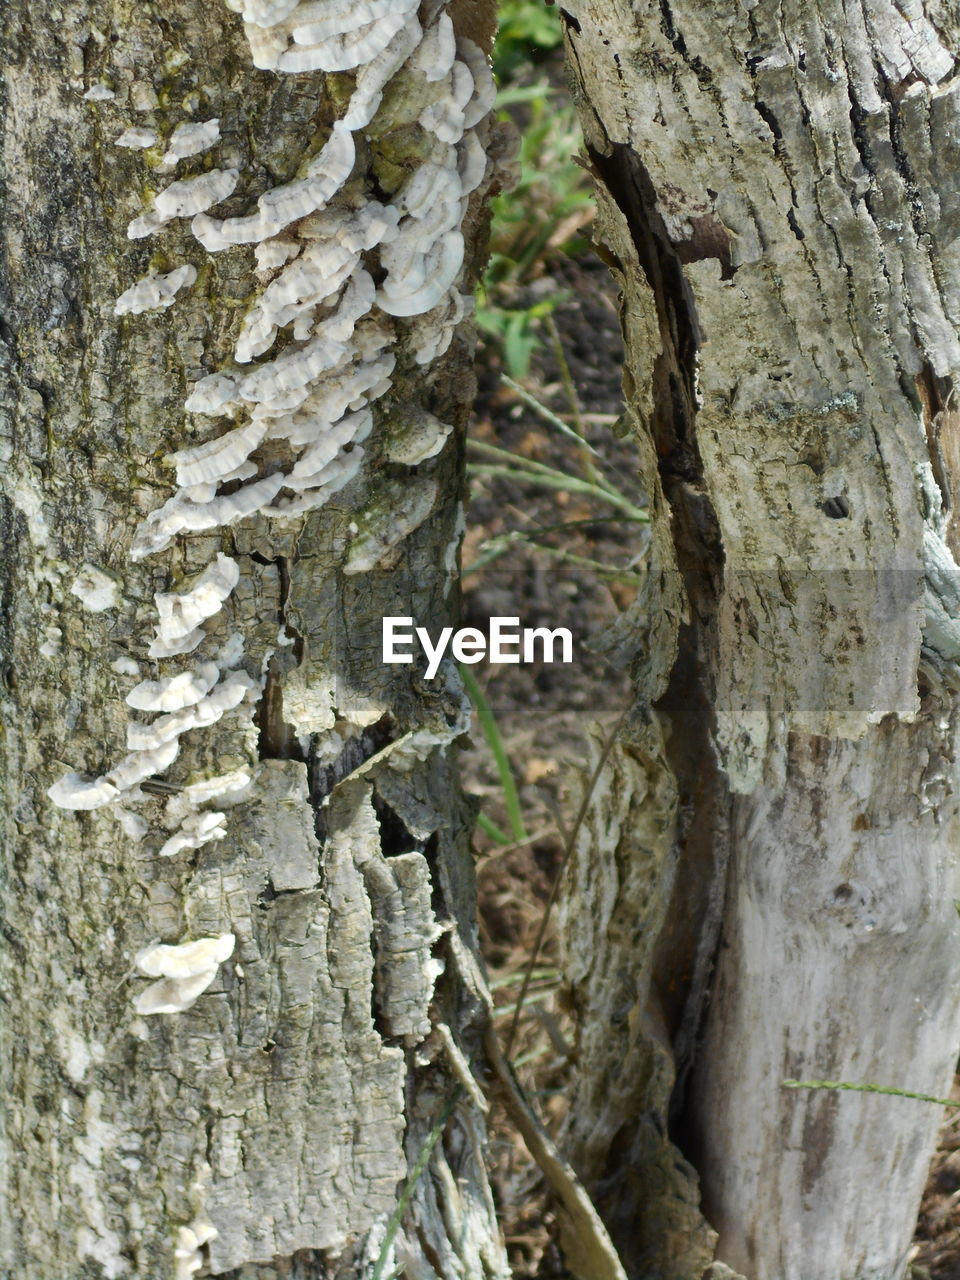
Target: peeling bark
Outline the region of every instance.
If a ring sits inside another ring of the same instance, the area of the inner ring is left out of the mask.
[[[737,6],[578,1],[565,6],[569,56],[602,207],[602,235],[623,290],[627,393],[654,515],[653,549],[636,650],[638,706],[622,752],[605,773],[593,847],[582,841],[565,908],[567,937],[591,939],[571,952],[569,970],[582,1021],[580,1069],[569,1132],[571,1151],[635,1276],[689,1278],[708,1266],[711,1235],[694,1209],[697,1168],[705,1218],[717,1232],[716,1257],[753,1280],[895,1280],[902,1276],[938,1114],[898,1099],[784,1091],[784,1077],[851,1079],[944,1094],[958,1054],[957,729],[954,384],[960,359],[956,258],[957,16],[950,6],[756,4]],[[616,788],[628,820],[615,839],[603,815]],[[673,781],[651,784],[666,759]]]
[[[189,443],[182,406],[191,384],[224,365],[259,285],[249,247],[208,255],[177,221],[154,240],[128,240],[126,225],[170,178],[235,166],[241,178],[226,212],[242,214],[263,190],[292,179],[325,138],[349,95],[351,77],[254,71],[238,16],[186,0],[162,6],[90,3],[57,9],[25,0],[5,12],[3,35],[6,202],[4,229],[0,509],[5,883],[2,976],[7,1034],[0,1068],[6,1107],[0,1269],[41,1279],[181,1275],[188,1262],[236,1280],[363,1276],[376,1261],[399,1188],[468,1064],[479,1058],[488,1000],[475,956],[469,810],[459,792],[452,758],[468,707],[455,678],[425,684],[414,669],[380,664],[380,618],[387,613],[455,621],[464,423],[473,389],[467,326],[441,361],[426,370],[403,358],[368,445],[371,465],[320,512],[278,525],[259,515],[228,528],[180,536],[168,550],[134,563],[127,556],[137,524],[171,494],[169,454]],[[122,754],[128,715],[122,699],[138,680],[179,669],[145,662],[156,592],[183,591],[220,552],[240,565],[240,583],[207,628],[205,645],[232,653],[263,690],[258,702],[184,738],[178,761],[129,803],[88,812],[55,808],[44,792],[63,770],[101,774]],[[507,1273],[484,1166],[482,1120],[474,1097],[461,1093],[405,1217],[398,1247],[422,1275],[490,1277]],[[195,1005],[179,1015],[134,1016],[132,957],[148,944],[230,931],[237,947]],[[389,193],[414,163],[417,140],[400,78],[370,137],[358,181]],[[186,785],[242,769],[252,784],[218,800],[226,836],[160,859]],[[183,172],[156,174],[160,153],[114,144],[128,128],[151,128],[165,141],[177,123],[215,117],[221,122],[218,152],[187,158]],[[166,272],[187,261],[198,273],[167,310],[115,317],[114,300],[148,269]],[[392,446],[428,421],[453,426],[447,446],[415,465],[388,462]],[[91,568],[116,584],[116,604],[94,613],[69,587]],[[465,223],[469,277],[481,255],[483,189],[472,198]],[[503,141],[487,128],[490,188]]]

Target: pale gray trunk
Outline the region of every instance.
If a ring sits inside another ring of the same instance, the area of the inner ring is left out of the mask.
[[[254,71],[240,17],[217,4],[175,0],[162,6],[20,0],[5,7],[3,37],[6,196],[0,356],[6,366],[0,491],[3,759],[3,1160],[0,1271],[23,1280],[181,1276],[173,1256],[183,1228],[209,1221],[218,1234],[199,1250],[204,1272],[241,1277],[368,1275],[401,1186],[436,1123],[449,1117],[404,1217],[402,1241],[417,1275],[501,1277],[506,1269],[484,1168],[482,1101],[469,1076],[486,1020],[485,989],[476,963],[468,809],[458,789],[452,755],[466,707],[455,678],[424,685],[414,668],[380,663],[381,615],[454,620],[464,424],[472,392],[468,326],[436,368],[401,363],[357,479],[320,512],[282,525],[262,517],[177,539],[171,548],[134,564],[127,555],[137,523],[171,495],[172,469],[164,456],[211,433],[208,419],[191,441],[182,405],[190,383],[224,365],[259,282],[250,247],[209,255],[177,220],[150,239],[127,240],[126,225],[172,177],[235,165],[242,179],[225,212],[248,214],[262,191],[294,178],[342,112],[352,78]],[[243,637],[242,670],[268,677],[260,701],[184,738],[179,760],[135,805],[146,832],[114,805],[88,812],[57,808],[44,793],[66,769],[95,777],[123,756],[129,688],[179,665],[147,662],[156,591],[180,590],[221,551],[241,565],[240,584],[208,629],[208,647]],[[237,948],[208,991],[186,1012],[137,1018],[130,1001],[146,984],[131,962],[147,943],[234,933]],[[160,860],[167,801],[183,784],[241,768],[254,776],[253,788],[226,812],[227,837]],[[409,119],[401,72],[359,152],[352,193],[362,199],[376,176],[384,200],[416,166],[424,135]],[[159,151],[118,148],[114,139],[131,127],[154,129],[163,143],[178,122],[220,118],[218,148],[158,175]],[[185,261],[199,279],[169,310],[116,317],[113,301],[149,268],[166,272]],[[69,589],[87,564],[115,580],[116,605],[94,613]],[[445,448],[411,469],[438,428],[425,409],[455,428]],[[467,212],[467,259],[475,264],[483,189]],[[487,10],[472,6],[473,36],[489,36]],[[442,6],[422,6],[425,27]],[[114,96],[83,97],[102,83]]]
[[[581,1016],[580,1075],[571,1109],[570,1149],[635,1276],[698,1277],[712,1258],[711,1233],[696,1210],[698,1173],[704,1218],[717,1231],[716,1256],[752,1280],[897,1280],[902,1274],[940,1112],[907,1100],[784,1089],[784,1078],[845,1079],[944,1094],[960,1042],[958,896],[957,577],[953,528],[960,280],[957,273],[960,14],[949,4],[767,2],[742,5],[573,0],[565,8],[570,62],[601,197],[602,233],[623,291],[628,395],[656,523],[637,659],[639,701],[633,722],[601,775],[593,830],[579,842],[565,909],[568,968]]]

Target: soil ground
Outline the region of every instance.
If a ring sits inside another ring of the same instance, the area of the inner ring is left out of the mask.
[[[531,961],[547,903],[564,861],[557,816],[569,823],[585,758],[585,734],[591,722],[610,727],[629,697],[629,676],[603,656],[602,634],[633,599],[631,568],[643,561],[645,526],[627,521],[596,494],[543,488],[522,479],[474,475],[464,551],[465,622],[485,629],[490,616],[520,617],[520,626],[569,627],[575,639],[572,665],[473,667],[495,718],[517,780],[526,839],[500,844],[478,829],[476,840],[482,942],[494,989],[502,1042],[506,1040],[522,976]],[[531,305],[553,290],[571,295],[554,312],[556,333],[579,403],[571,405],[555,343],[546,329],[525,385],[543,405],[570,422],[578,412],[598,470],[634,503],[642,504],[632,445],[612,429],[622,411],[620,372],[622,354],[615,288],[601,262],[559,257],[512,307]],[[562,1128],[574,1030],[564,1006],[554,933],[548,924],[511,1054],[525,1089],[555,1136]],[[508,1119],[494,1116],[491,1149],[495,1184],[515,1278],[558,1280],[568,1275],[552,1238],[550,1204],[542,1180]],[[494,347],[481,352],[480,389],[472,437],[583,479],[584,451],[503,383]],[[960,1280],[960,1118],[944,1128],[921,1208],[913,1261],[914,1280]],[[487,817],[509,835],[503,788],[478,725],[465,756],[466,779]],[[560,558],[559,551],[605,567],[609,572]],[[490,457],[471,452],[471,462],[488,463]]]

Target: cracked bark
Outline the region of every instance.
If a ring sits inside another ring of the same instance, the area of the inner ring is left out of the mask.
[[[957,570],[953,559],[956,462],[958,138],[960,18],[952,5],[758,3],[738,6],[579,0],[564,7],[570,65],[599,192],[602,237],[623,292],[627,395],[654,517],[651,570],[637,619],[637,708],[599,787],[594,827],[576,850],[564,910],[569,978],[581,1018],[580,1068],[567,1139],[633,1276],[688,1280],[718,1259],[754,1280],[895,1280],[902,1275],[939,1113],[900,1099],[784,1091],[784,1077],[869,1081],[944,1094],[960,1043],[957,897]]]
[[[464,422],[473,391],[468,337],[458,338],[436,377],[402,373],[393,391],[399,420],[419,421],[426,407],[455,428],[450,445],[414,473],[381,461],[362,486],[296,526],[257,521],[180,540],[170,551],[133,565],[126,555],[138,519],[169,495],[172,476],[163,456],[183,444],[183,388],[224,361],[255,285],[249,249],[210,257],[175,223],[159,242],[126,240],[126,223],[143,206],[143,157],[112,144],[124,128],[148,120],[165,131],[199,111],[215,117],[245,176],[233,207],[240,212],[264,186],[291,176],[336,113],[335,86],[319,75],[278,77],[253,70],[238,16],[186,0],[158,6],[90,1],[61,8],[27,0],[5,9],[2,35],[5,178],[0,476],[4,938],[1,974],[6,1036],[0,1063],[5,1110],[0,1271],[43,1280],[172,1275],[177,1230],[202,1211],[219,1231],[205,1251],[205,1272],[245,1280],[357,1277],[375,1260],[402,1182],[480,1042],[486,1020],[485,989],[476,960],[468,814],[450,754],[465,709],[460,691],[380,663],[380,616],[393,613],[454,621],[458,600],[449,549],[457,544]],[[261,709],[190,736],[165,781],[147,783],[149,818],[159,827],[165,799],[183,782],[245,766],[255,774],[254,798],[228,808],[228,837],[170,861],[122,831],[109,809],[88,813],[55,809],[43,792],[63,768],[100,771],[122,750],[130,660],[141,660],[153,618],[152,596],[194,575],[223,549],[241,564],[242,580],[215,624],[220,642],[240,631],[250,672],[270,671]],[[442,1277],[503,1277],[506,1268],[483,1163],[482,1121],[475,1100],[461,1092],[403,1223],[409,1249]],[[151,940],[215,934],[233,930],[238,947],[209,992],[184,1014],[136,1020],[131,1009],[131,956]],[[112,302],[148,266],[163,269],[193,261],[200,279],[168,312],[116,319]],[[121,584],[118,608],[89,614],[68,586],[86,561]],[[401,480],[411,512],[390,563],[384,527]],[[380,537],[371,573],[347,562],[364,535]],[[352,724],[332,765],[316,743]],[[467,232],[476,266],[482,213],[477,200]],[[473,35],[489,36],[487,9],[472,5]],[[114,99],[84,101],[84,89],[108,80]]]

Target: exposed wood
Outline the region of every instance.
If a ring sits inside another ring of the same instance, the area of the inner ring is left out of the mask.
[[[677,789],[634,782],[638,818],[582,859],[566,909],[572,938],[580,918],[597,945],[571,955],[570,972],[582,1014],[581,1071],[570,1134],[574,1159],[637,1275],[698,1276],[700,1254],[677,1255],[668,1223],[678,1181],[617,1180],[621,1168],[648,1167],[646,1133],[663,1136],[672,1081],[671,1134],[701,1175],[704,1214],[719,1234],[717,1257],[753,1280],[891,1280],[901,1276],[939,1115],[901,1100],[782,1091],[784,1076],[845,1077],[943,1094],[960,1044],[956,765],[957,568],[952,556],[954,382],[960,360],[956,150],[960,112],[957,13],[943,5],[757,3],[744,6],[577,0],[565,6],[569,53],[604,213],[602,232],[624,291],[627,385],[655,519],[647,618],[637,646],[639,724],[631,739],[669,759]],[[655,826],[662,852],[643,873],[629,853]],[[656,1052],[665,1063],[654,1080],[645,1062]],[[632,1031],[612,1045],[612,1017]]]

